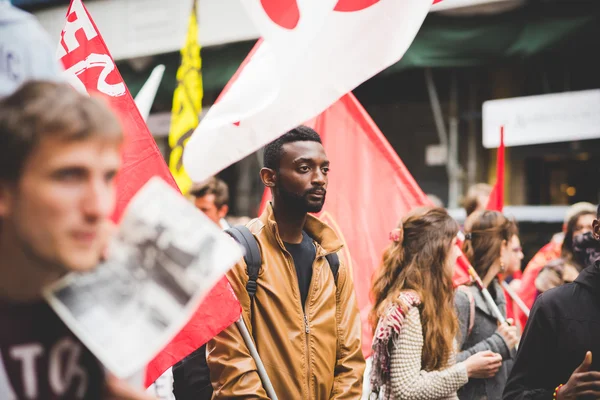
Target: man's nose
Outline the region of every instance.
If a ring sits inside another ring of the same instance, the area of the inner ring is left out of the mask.
[[[324,186],[327,184],[327,175],[323,173],[319,168],[313,175],[313,177],[312,181],[313,185]]]
[[[99,179],[92,181],[87,185],[86,192],[82,200],[82,209],[87,220],[96,220],[108,218],[114,209],[115,201],[115,192],[114,185],[103,180]]]

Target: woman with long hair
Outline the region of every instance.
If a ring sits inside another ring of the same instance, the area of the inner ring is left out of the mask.
[[[507,380],[515,353],[514,349],[519,339],[517,326],[505,324],[499,326],[494,313],[477,287],[473,285],[460,288],[456,293],[455,302],[460,324],[460,333],[461,351],[456,358],[459,362],[480,351],[489,350],[502,356],[503,364],[496,375],[483,379],[473,379],[459,390],[458,395],[460,399],[501,399],[503,390]],[[513,252],[520,251],[520,246],[513,248],[518,242],[518,232],[516,224],[497,211],[479,211],[468,217],[465,223],[466,240],[463,245],[463,251],[487,288],[500,312],[506,317],[506,299],[497,278],[498,274],[506,272],[507,266],[514,260]]]
[[[456,391],[471,378],[493,376],[501,365],[500,356],[489,351],[479,353],[460,363],[455,363],[455,338],[458,331],[458,323],[453,305],[454,295],[452,280],[454,266],[460,253],[456,244],[456,237],[459,227],[443,208],[427,208],[418,211],[406,217],[390,235],[392,242],[384,253],[382,266],[376,274],[372,289],[374,304],[369,320],[374,328],[371,382],[372,391],[371,398],[388,399],[456,399]]]

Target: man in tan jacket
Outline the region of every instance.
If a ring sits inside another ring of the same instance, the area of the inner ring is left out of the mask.
[[[329,162],[318,134],[308,127],[300,126],[284,135],[266,147],[261,178],[264,184],[271,189],[273,200],[261,217],[248,224],[261,249],[262,263],[255,296],[251,303],[246,287],[248,276],[243,261],[230,271],[228,278],[243,308],[243,315],[276,393],[279,399],[357,399],[361,397],[364,361],[361,351],[361,327],[350,269],[342,263],[335,278],[326,258],[328,254],[338,252],[343,244],[332,229],[315,217],[308,214],[321,211],[324,204],[328,180]],[[268,398],[258,374],[256,365],[235,325],[222,332],[207,344],[207,359],[214,391],[213,399]]]

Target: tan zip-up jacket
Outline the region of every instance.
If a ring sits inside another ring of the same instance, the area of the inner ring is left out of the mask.
[[[304,229],[314,240],[316,252],[311,283],[304,311],[301,303],[297,277],[292,257],[287,251],[279,235],[271,205],[260,218],[250,222],[248,226],[258,241],[262,257],[262,264],[257,283],[257,290],[252,306],[246,291],[248,277],[245,264],[241,262],[230,271],[227,276],[243,308],[243,315],[276,393],[279,399],[359,399],[362,392],[362,383],[365,364],[361,349],[361,327],[352,278],[347,267],[341,262],[336,283],[325,256],[341,249],[342,243],[333,230],[313,216],[308,216]],[[232,325],[207,344],[207,359],[214,391],[213,399],[268,399],[255,365],[236,326]]]

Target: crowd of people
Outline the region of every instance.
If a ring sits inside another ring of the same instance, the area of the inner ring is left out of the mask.
[[[369,393],[363,393],[365,362],[361,348],[361,323],[350,268],[336,255],[344,244],[334,230],[314,216],[325,204],[330,163],[317,131],[300,125],[266,146],[260,178],[273,197],[259,218],[228,219],[229,197],[227,185],[216,177],[193,186],[189,200],[223,230],[244,223],[260,248],[261,264],[257,279],[251,279],[243,259],[226,275],[242,307],[243,318],[264,366],[263,373],[235,324],[172,367],[176,399],[268,399],[264,371],[279,399],[359,399],[366,394],[375,399],[555,399],[600,398],[600,364],[593,359],[600,356],[600,209],[589,203],[577,203],[569,209],[562,232],[536,254],[521,274],[523,256],[517,224],[501,212],[484,210],[492,189],[484,183],[471,188],[464,201],[468,216],[462,228],[442,206],[422,207],[407,214],[390,233],[390,241],[373,281],[370,320],[373,335]],[[115,177],[119,170],[123,132],[115,115],[101,99],[80,94],[67,84],[25,79],[34,72],[0,74],[0,339],[0,399],[151,399],[138,383],[121,381],[110,374],[42,299],[42,288],[68,273],[94,270],[103,256],[113,228],[110,219],[115,202]],[[475,284],[454,287],[452,277],[462,250],[481,279],[483,289]],[[530,316],[514,304],[512,291],[531,309]],[[10,22],[28,22],[26,15],[16,12]],[[462,230],[466,237],[460,249],[456,235]],[[502,284],[510,281],[511,294]]]
[[[372,398],[394,399],[464,399],[571,398],[600,396],[600,376],[591,354],[600,354],[598,346],[600,275],[598,264],[600,227],[594,205],[583,203],[570,208],[560,245],[556,237],[528,264],[516,288],[533,308],[522,337],[521,325],[510,318],[499,324],[494,308],[507,318],[507,297],[500,282],[519,272],[523,256],[516,222],[499,212],[483,210],[485,195],[476,204],[464,224],[465,239],[462,249],[491,296],[492,304],[475,284],[454,288],[452,278],[458,255],[457,234],[462,227],[441,207],[426,207],[412,211],[393,230],[372,288],[373,367],[370,375]],[[42,287],[68,272],[94,269],[101,257],[110,231],[109,218],[115,201],[114,178],[118,171],[122,133],[114,115],[100,99],[79,94],[67,84],[31,81],[0,101],[0,315],[4,329],[0,330],[0,393],[7,398],[145,398],[149,395],[109,375],[41,299]],[[365,362],[361,349],[361,325],[350,272],[342,260],[335,267],[328,256],[338,252],[344,244],[333,230],[312,214],[322,210],[327,192],[329,161],[317,132],[301,125],[266,146],[261,178],[273,199],[260,217],[247,223],[261,250],[262,265],[251,297],[248,292],[249,277],[243,260],[227,274],[242,307],[244,318],[274,389],[280,398],[361,398]],[[268,398],[257,365],[234,325],[174,367],[175,385],[182,398]],[[191,199],[213,222],[227,229],[228,186],[215,177],[192,188]],[[62,343],[67,339],[76,357],[69,358],[68,373],[58,384],[50,371],[60,366]],[[200,360],[206,370],[190,368]],[[202,387],[198,384],[203,373],[206,378]]]

